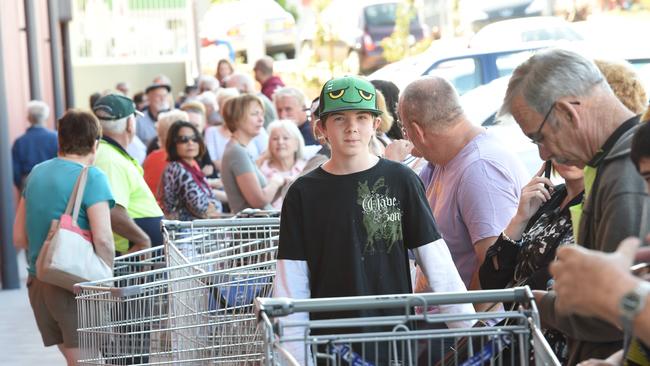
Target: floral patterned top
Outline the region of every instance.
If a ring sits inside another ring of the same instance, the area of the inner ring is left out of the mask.
[[[545,203],[529,221],[527,226],[518,245],[514,245],[501,236],[497,240],[487,251],[486,258],[480,269],[479,277],[483,289],[494,289],[517,285],[529,285],[531,289],[546,290],[551,277],[547,267],[555,258],[555,253],[559,245],[574,244],[571,217],[569,211],[570,207],[582,201],[582,193],[575,197],[562,209],[560,207],[567,194],[565,185],[556,186],[550,200]],[[492,261],[495,256],[498,262],[498,271],[494,266]]]

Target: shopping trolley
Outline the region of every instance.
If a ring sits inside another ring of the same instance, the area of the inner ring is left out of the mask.
[[[167,267],[166,252],[164,245],[152,248],[149,248],[132,253],[126,254],[121,256],[115,257],[113,265],[113,274],[116,277],[157,269]]]
[[[350,297],[312,299],[260,298],[255,300],[261,326],[264,330],[265,352],[265,365],[351,365],[360,366],[383,365],[456,365],[470,366],[485,365],[560,365],[540,331],[539,316],[530,290],[527,286],[512,289],[477,291],[462,293],[440,293]],[[514,311],[484,312],[473,314],[432,314],[415,310],[419,307],[426,307],[434,305],[491,302],[516,302],[523,305]],[[299,320],[284,318],[289,315],[308,313],[395,309],[395,315],[317,320]],[[469,320],[488,322],[492,320],[499,323],[495,326],[460,328],[449,328],[441,325],[447,322]]]
[[[278,235],[280,219],[277,211],[246,210],[239,213],[238,217],[225,219],[210,219],[186,221],[163,220],[161,226],[164,242],[171,242],[188,258],[192,260],[200,260],[213,257],[215,252],[224,253],[223,249],[230,248],[243,248],[247,250],[255,249],[255,245],[262,243],[271,237]]]
[[[251,238],[263,238],[276,235],[279,230],[279,212],[247,209],[241,212],[235,217],[223,219],[213,219],[189,221],[162,220],[161,228],[165,242],[173,242],[175,247],[183,253],[184,257],[194,260],[199,260],[205,257],[210,257],[210,252],[220,249],[242,245],[250,248],[254,243]],[[182,264],[182,260],[177,257],[170,257],[166,251],[168,247],[164,245],[146,249],[116,257],[114,261],[114,277]]]
[[[189,236],[173,237],[164,244],[164,256],[167,267],[133,273],[100,281],[76,285],[79,327],[80,365],[126,364],[180,364],[185,365],[224,364],[241,365],[253,362],[259,363],[262,358],[263,340],[258,331],[253,305],[254,297],[270,295],[275,272],[278,232],[278,219],[264,233],[257,227],[251,233],[248,218],[226,223],[222,220],[202,220],[192,223],[177,223],[180,227],[189,228]],[[192,244],[190,253],[198,255],[189,259],[174,242],[186,237],[193,237],[187,242]],[[214,233],[223,231],[231,233],[220,237]],[[196,230],[201,230],[202,239],[197,239]]]

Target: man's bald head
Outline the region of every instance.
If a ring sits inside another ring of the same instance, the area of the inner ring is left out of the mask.
[[[265,56],[258,60],[257,60],[254,66],[254,71],[256,71],[260,73],[265,76],[271,76],[273,73],[273,58],[272,58],[268,56]]]
[[[411,123],[415,122],[421,127],[435,131],[443,130],[459,122],[464,113],[460,103],[458,95],[454,87],[448,81],[443,78],[434,76],[428,76],[415,81],[408,85],[404,90],[400,99],[399,107],[402,120]]]

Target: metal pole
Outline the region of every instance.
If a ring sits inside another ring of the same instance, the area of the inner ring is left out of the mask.
[[[65,81],[65,90],[66,108],[74,108],[75,102],[74,98],[74,94],[73,73],[72,67],[71,46],[69,32],[69,22],[63,21],[65,22],[61,22],[62,49],[63,59],[63,70]]]
[[[1,280],[3,289],[15,289],[20,288],[17,258],[17,254],[13,245],[13,218],[15,213],[13,202],[14,198],[13,193],[12,179],[8,178],[12,176],[12,165],[10,147],[9,124],[7,101],[5,97],[9,92],[6,88],[4,69],[4,61],[2,39],[2,27],[0,23],[0,176],[5,178],[0,180],[0,238]],[[1,24],[2,17],[0,17]]]
[[[198,5],[196,1],[191,1],[192,25],[193,36],[192,39],[193,47],[195,55],[195,62],[194,64],[196,68],[195,70],[191,70],[195,73],[192,76],[193,79],[198,76],[202,74],[200,52],[201,48],[201,44],[199,38],[199,29],[198,18],[199,20],[198,11]]]
[[[42,100],[42,95],[40,85],[40,79],[38,57],[38,50],[36,26],[36,14],[34,0],[24,0],[25,20],[25,28],[27,43],[28,64],[30,85],[30,96],[32,100]]]
[[[62,116],[65,111],[63,100],[63,87],[61,74],[60,53],[58,32],[59,30],[58,26],[59,21],[57,1],[55,0],[48,0],[48,8],[49,28],[50,38],[49,36],[51,59],[52,75],[54,102],[55,120],[58,120]]]

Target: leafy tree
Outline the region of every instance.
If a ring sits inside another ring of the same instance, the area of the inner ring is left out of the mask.
[[[414,4],[414,0],[406,0],[399,4],[396,10],[396,23],[393,33],[388,37],[379,42],[384,51],[384,56],[388,62],[392,62],[400,60],[404,58],[421,52],[427,49],[431,43],[431,39],[426,34],[424,39],[412,45],[409,44],[410,32],[410,22],[412,18],[416,16],[416,9]]]

